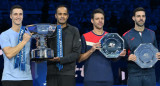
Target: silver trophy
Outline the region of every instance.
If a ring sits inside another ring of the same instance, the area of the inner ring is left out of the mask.
[[[55,32],[57,26],[55,25],[57,24],[32,24],[34,25],[30,25],[26,26],[26,30],[27,29],[31,32],[29,33],[33,33],[32,37],[36,38],[37,39],[38,39],[39,44],[37,48],[32,50],[31,53],[31,60],[44,60],[49,59],[54,57],[54,51],[52,49],[48,48],[47,47],[46,41],[46,37],[52,35],[53,33],[54,32]]]
[[[140,44],[136,49],[134,52],[134,54],[135,54],[137,59],[136,59],[135,63],[141,67],[142,68],[149,68],[153,67],[156,62],[158,61],[156,57],[156,53],[158,52],[158,49],[154,47],[151,43],[142,43],[144,44]]]
[[[116,33],[110,33],[106,34],[102,39],[101,37],[100,44],[101,42],[101,47],[100,52],[107,58],[117,58],[120,54],[124,48],[124,40]]]

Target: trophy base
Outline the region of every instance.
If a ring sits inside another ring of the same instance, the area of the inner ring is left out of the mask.
[[[54,53],[53,50],[52,50],[49,48],[42,48],[38,49],[33,49],[31,52],[32,57],[31,55],[31,61],[38,61],[41,60],[39,61],[44,60],[52,59],[54,57]]]

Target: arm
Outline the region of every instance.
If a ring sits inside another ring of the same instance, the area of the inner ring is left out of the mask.
[[[129,54],[131,53],[127,51],[129,51],[129,47],[126,39],[125,36],[122,36],[122,37],[124,40],[124,49],[126,49],[126,53],[125,60],[130,61],[136,61],[136,56],[133,54]]]
[[[89,58],[89,57],[96,49],[100,49],[101,45],[99,42],[94,44],[93,44],[92,48],[86,52],[80,55],[79,61],[77,62],[81,62]]]
[[[72,44],[73,48],[72,46],[72,52],[67,55],[63,58],[60,58],[60,64],[63,64],[75,61],[77,60],[80,54],[81,48],[80,35],[78,30],[76,27],[73,39],[72,43],[73,41],[73,46]]]
[[[16,53],[17,55],[20,51],[30,39],[32,37],[28,34],[26,33],[24,33],[22,42],[20,42],[17,46],[13,47],[7,46],[9,47],[5,47],[4,46],[3,51],[8,58],[10,59],[14,57],[15,55],[16,57]],[[9,41],[8,40],[8,42],[9,42]]]
[[[158,47],[156,37],[154,33],[155,40],[154,38],[153,46],[154,45],[158,50]],[[156,55],[156,57],[159,61],[160,59],[160,52],[157,52]]]

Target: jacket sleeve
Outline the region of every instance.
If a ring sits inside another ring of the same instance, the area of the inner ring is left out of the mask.
[[[158,47],[156,37],[155,32],[154,35],[153,33],[154,37],[153,45],[158,49]]]
[[[73,41],[72,40],[73,43],[72,52],[64,57],[65,58],[60,58],[60,64],[63,64],[72,62],[76,61],[79,57],[81,49],[81,44],[80,35],[77,27],[74,34]]]

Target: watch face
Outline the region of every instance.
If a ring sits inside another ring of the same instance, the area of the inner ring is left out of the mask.
[[[124,40],[116,33],[110,33],[106,34],[102,39],[101,37],[100,44],[101,42],[101,47],[100,52],[107,58],[117,58],[120,54],[121,52],[124,48]]]
[[[142,68],[149,68],[153,67],[156,62],[158,61],[156,57],[156,53],[158,52],[158,49],[154,47],[151,43],[143,43],[145,44],[140,44],[136,49],[134,52],[134,54],[135,54],[137,59],[136,59],[135,63],[141,67]]]

